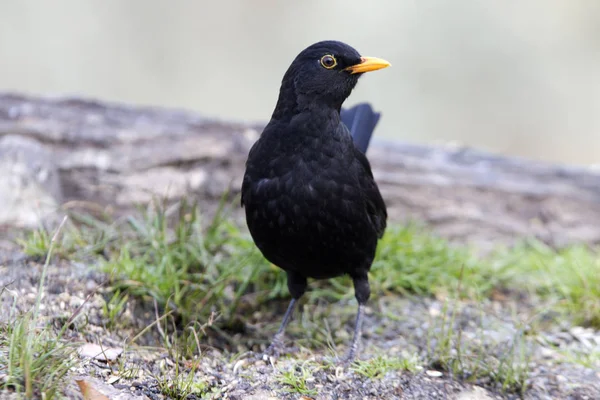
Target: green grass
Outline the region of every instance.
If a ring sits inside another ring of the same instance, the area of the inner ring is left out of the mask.
[[[74,351],[71,345],[62,340],[62,336],[66,327],[65,325],[58,333],[47,324],[40,313],[40,306],[45,287],[45,276],[55,244],[59,242],[59,233],[66,220],[65,218],[52,237],[32,236],[36,241],[44,240],[47,245],[46,261],[43,266],[36,301],[32,309],[22,314],[17,314],[15,305],[11,311],[10,322],[0,325],[0,371],[7,375],[0,384],[0,389],[9,389],[28,398],[39,398],[52,399],[60,396],[60,392],[65,384],[65,379],[72,364],[72,355]]]
[[[451,302],[446,300],[440,318],[434,321],[428,333],[427,361],[432,367],[450,372],[454,376],[476,383],[483,380],[501,392],[523,395],[527,388],[527,382],[530,372],[529,362],[533,352],[532,340],[525,335],[523,326],[519,327],[508,343],[489,343],[484,332],[485,327],[480,325],[476,337],[464,338],[464,332],[457,320],[461,305],[455,299]]]
[[[370,379],[382,379],[387,373],[397,371],[403,371],[416,372],[422,368],[422,366],[418,356],[414,355],[403,357],[391,357],[384,355],[380,355],[366,360],[360,360],[353,362],[350,368],[354,373]]]
[[[545,300],[556,303],[554,308],[570,318],[574,324],[600,328],[600,256],[597,251],[582,245],[571,246],[557,251],[539,242],[533,242],[516,247],[501,254],[497,254],[492,261],[498,267],[506,272],[507,280],[513,289],[521,290],[536,294]]]
[[[281,318],[273,312],[274,302],[285,303],[289,297],[284,273],[264,260],[255,247],[248,233],[229,219],[225,203],[213,219],[206,220],[194,205],[183,202],[171,205],[156,203],[133,216],[113,221],[78,215],[66,226],[62,236],[53,242],[48,231],[43,229],[28,234],[19,241],[24,251],[32,257],[49,259],[49,250],[54,246],[57,256],[67,259],[90,260],[111,275],[111,291],[103,312],[110,330],[118,328],[120,314],[128,302],[134,299],[157,304],[162,315],[176,315],[183,345],[180,357],[193,357],[191,349],[196,340],[183,329],[217,319],[213,328],[235,343],[236,339],[225,329],[258,321],[274,332]],[[575,324],[600,328],[600,257],[597,250],[581,246],[573,246],[557,251],[535,241],[524,242],[511,248],[502,248],[484,257],[466,245],[453,245],[417,225],[411,224],[404,226],[391,226],[380,243],[370,276],[373,305],[379,297],[387,295],[433,296],[446,302],[442,320],[432,329],[427,362],[468,380],[489,379],[503,391],[522,394],[525,390],[528,374],[528,338],[521,329],[507,349],[488,348],[483,339],[468,342],[454,320],[461,301],[476,303],[487,299],[497,291],[530,302],[531,313],[542,315],[555,314]],[[328,345],[350,340],[344,324],[354,318],[356,304],[350,279],[343,277],[327,281],[312,281],[304,303],[307,310],[299,321],[290,325],[288,332],[310,344]],[[393,369],[410,370],[416,366],[414,360],[377,357],[353,366],[355,373],[375,380]],[[288,390],[308,395],[314,394],[310,384],[312,363],[287,371],[280,371],[278,380]],[[193,386],[189,370],[163,382],[163,393],[171,395],[203,392],[206,388]],[[3,340],[15,336],[13,347],[19,350],[18,338],[27,337],[35,320],[32,314],[10,328],[4,327]],[[37,382],[24,376],[32,372],[42,376],[35,366],[24,367],[29,362],[25,353],[11,385],[21,385],[26,391],[27,382]],[[65,358],[64,347],[37,349],[56,363]],[[167,327],[173,328],[173,320],[164,319],[165,346],[170,348]],[[591,355],[584,363],[598,363]]]
[[[0,385],[0,389],[10,389],[29,398],[40,396],[50,399],[57,397],[64,386],[65,378],[72,364],[71,359],[74,349],[61,340],[61,333],[57,334],[49,327],[37,327],[38,320],[33,312],[28,312],[15,318],[14,322],[0,327],[0,347],[7,349],[0,352],[0,367],[7,375]]]
[[[317,390],[312,385],[314,371],[315,372],[323,367],[313,362],[308,361],[300,363],[287,370],[278,370],[275,380],[283,386],[283,390],[286,392],[309,396],[314,396],[318,394]]]
[[[107,328],[110,329],[118,327],[119,323],[119,318],[124,311],[126,305],[130,297],[126,294],[122,294],[118,289],[107,302],[105,301],[102,308],[102,312],[107,321]]]
[[[600,328],[600,255],[597,250],[578,245],[556,250],[536,241],[526,241],[512,248],[500,248],[489,256],[482,257],[467,246],[451,245],[445,240],[437,237],[418,227],[417,226],[391,227],[380,243],[370,277],[374,293],[433,295],[440,297],[447,297],[455,293],[460,281],[460,297],[468,299],[476,299],[489,296],[493,290],[500,290],[516,296],[520,293],[534,296],[545,303],[546,311],[553,310],[571,319],[574,324]]]
[[[596,369],[600,369],[600,350],[593,350],[585,352],[579,351],[575,352],[566,350],[564,351],[560,351],[567,362],[581,365],[587,368]]]
[[[144,299],[154,298],[160,306],[182,316],[184,323],[194,320],[204,321],[215,311],[221,314],[221,322],[227,324],[250,309],[256,309],[274,299],[287,299],[288,295],[284,273],[264,260],[255,247],[248,233],[229,218],[224,205],[213,219],[205,221],[196,207],[185,202],[169,206],[157,203],[124,220],[109,222],[79,215],[74,217],[74,223],[67,225],[61,239],[54,244],[57,256],[65,258],[95,258],[104,270],[112,274],[113,290]],[[530,241],[509,249],[503,248],[483,258],[467,246],[452,245],[417,225],[411,224],[404,226],[390,226],[380,244],[370,275],[373,297],[389,294],[449,297],[461,281],[461,297],[471,299],[487,296],[495,289],[533,295],[546,302],[551,309],[568,316],[577,324],[600,327],[600,257],[596,251],[582,246],[575,246],[557,251],[537,242]],[[307,296],[308,302],[351,300],[354,296],[349,277],[341,277],[327,281],[312,281]],[[35,257],[45,257],[49,246],[50,234],[42,228],[22,238],[19,242],[26,253]]]
[[[462,274],[463,286],[466,290],[465,295],[472,296],[487,292],[495,286],[501,278],[484,261],[477,257],[473,251],[467,247],[457,246],[451,246],[446,240],[432,235],[415,224],[405,226],[393,226],[387,230],[386,234],[380,242],[376,259],[372,267],[370,278],[376,293],[390,293],[428,295],[447,292],[456,286]]]
[[[186,399],[193,395],[199,398],[204,398],[205,395],[215,392],[201,374],[197,374],[199,365],[202,356],[200,340],[201,335],[206,325],[198,327],[192,326],[182,332],[175,330],[165,340],[165,345],[169,354],[169,358],[164,360],[165,362],[159,364],[160,372],[154,376],[161,393],[169,398],[178,399]]]
[[[194,206],[183,203],[178,207],[149,209],[139,218],[128,218],[122,230],[124,237],[119,240],[122,246],[111,251],[109,259],[102,263],[102,268],[113,275],[114,288],[142,298],[154,298],[164,309],[172,309],[187,322],[195,320],[204,321],[216,310],[222,315],[221,321],[229,322],[243,295],[253,293],[262,298],[284,297],[287,291],[284,274],[269,265],[261,258],[250,240],[228,219],[220,212],[211,220],[204,223],[200,214]],[[270,286],[275,290],[269,291]]]
[[[100,219],[84,214],[71,213],[68,220],[63,224],[61,235],[52,242],[53,232],[50,228],[43,227],[26,233],[16,240],[25,254],[33,259],[44,261],[49,253],[51,245],[53,255],[63,259],[74,260],[81,260],[100,255],[112,242],[117,240],[118,234],[113,230],[114,226],[104,221],[106,217]]]
[[[192,395],[201,398],[211,391],[208,383],[196,375],[197,369],[197,363],[192,361],[190,369],[182,367],[184,359],[179,356],[175,357],[173,366],[166,366],[161,369],[161,374],[154,376],[161,393],[171,399],[186,399]]]

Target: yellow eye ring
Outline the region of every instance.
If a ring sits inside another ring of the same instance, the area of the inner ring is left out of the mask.
[[[331,69],[335,67],[337,65],[337,61],[334,56],[330,55],[325,55],[321,58],[320,62],[323,67],[327,69]]]

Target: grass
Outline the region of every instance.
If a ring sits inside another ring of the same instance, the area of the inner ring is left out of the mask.
[[[593,350],[586,352],[576,352],[562,351],[563,355],[568,362],[578,364],[583,366],[587,368],[596,369],[600,369],[600,350]]]
[[[527,388],[527,380],[530,374],[530,362],[533,349],[524,332],[524,327],[520,326],[507,343],[496,343],[486,340],[485,328],[480,321],[476,336],[465,337],[465,333],[458,320],[461,306],[456,298],[445,302],[440,318],[434,322],[428,333],[427,358],[430,365],[435,368],[444,370],[464,380],[476,383],[487,381],[497,390],[504,393],[515,393],[523,396]]]
[[[60,236],[53,239],[53,232],[50,228],[44,227],[25,233],[23,237],[17,239],[17,243],[25,254],[33,259],[44,261],[52,248],[52,254],[62,259],[75,260],[86,260],[97,256],[103,253],[104,249],[117,239],[117,233],[111,229],[114,227],[100,219],[84,214],[71,213],[68,220],[62,225],[62,231]]]
[[[446,293],[456,287],[461,278],[466,291],[464,295],[471,297],[489,292],[502,278],[482,260],[469,247],[451,246],[446,240],[429,234],[417,225],[392,226],[379,244],[377,256],[370,275],[370,280],[376,291],[380,293],[389,293],[427,295]]]
[[[0,371],[4,370],[6,375],[4,381],[0,385],[0,389],[9,389],[28,398],[41,397],[47,399],[51,399],[59,396],[66,376],[71,366],[71,356],[74,350],[70,345],[61,340],[65,329],[66,325],[57,333],[45,322],[40,312],[40,306],[44,291],[46,273],[54,247],[58,240],[60,231],[66,220],[65,218],[52,237],[40,239],[44,236],[32,236],[36,241],[44,240],[48,247],[35,304],[32,309],[22,314],[16,314],[16,297],[9,320],[13,322],[0,325],[0,347],[7,350],[0,352]]]
[[[114,275],[114,288],[138,297],[155,299],[161,307],[175,310],[185,323],[195,320],[205,320],[216,310],[221,313],[225,322],[229,321],[242,296],[250,292],[262,292],[269,298],[285,296],[284,276],[261,259],[248,238],[243,235],[235,225],[220,212],[204,225],[200,214],[194,206],[183,203],[178,207],[147,210],[141,218],[128,218],[123,229],[124,237],[118,241],[124,245],[112,251],[108,260],[102,263],[102,268]],[[272,285],[279,288],[272,292],[265,289]]]
[[[513,288],[519,289],[533,293],[549,301],[556,302],[555,309],[572,319],[575,324],[600,328],[600,256],[598,252],[582,245],[571,246],[557,251],[539,242],[531,242],[517,247],[500,255],[494,261],[498,267],[510,274],[509,280]]]
[[[277,371],[276,380],[279,383],[284,386],[284,391],[286,392],[309,396],[315,396],[319,393],[312,385],[311,381],[314,381],[313,374],[316,370],[323,368],[314,362],[306,361],[286,370],[281,370]]]
[[[192,362],[190,368],[186,368],[182,367],[184,359],[177,355],[173,366],[166,366],[161,370],[161,374],[154,377],[162,394],[168,398],[175,399],[186,399],[190,396],[194,395],[201,398],[211,391],[207,382],[196,375],[197,369],[197,362]]]
[[[455,293],[460,282],[460,297],[467,299],[477,299],[489,296],[496,289],[517,295],[519,293],[537,297],[545,303],[547,308],[566,316],[575,324],[600,328],[600,255],[597,250],[578,245],[556,250],[536,241],[526,241],[512,248],[500,248],[487,257],[476,256],[477,252],[466,246],[450,245],[446,240],[433,236],[416,226],[391,227],[380,244],[377,258],[373,266],[370,280],[375,293],[434,295],[444,299]]]
[[[192,325],[182,332],[174,330],[164,342],[169,354],[169,358],[160,363],[159,372],[153,376],[156,381],[161,393],[169,398],[178,399],[186,399],[191,396],[195,396],[201,398],[210,393],[215,393],[208,383],[198,371],[202,355],[200,340],[201,333],[207,325],[201,326],[198,329]],[[167,335],[163,329],[163,335]]]
[[[229,218],[225,202],[213,218],[206,220],[195,206],[184,201],[173,205],[155,203],[134,216],[113,221],[78,215],[73,217],[73,222],[65,225],[63,235],[53,240],[48,230],[42,229],[29,233],[19,241],[23,251],[32,257],[49,261],[51,253],[61,258],[91,261],[112,276],[109,296],[103,309],[108,329],[118,329],[120,313],[132,298],[150,304],[155,301],[163,315],[176,315],[179,329],[201,324],[218,316],[213,328],[228,336],[226,330],[259,319],[262,325],[276,329],[280,318],[273,313],[274,301],[287,302],[288,295],[284,273],[264,260],[255,247],[249,235]],[[373,297],[405,295],[433,296],[445,302],[444,315],[430,331],[428,358],[423,363],[437,366],[467,380],[487,379],[506,392],[523,393],[527,387],[529,353],[528,338],[522,328],[512,339],[509,347],[502,349],[489,347],[482,334],[478,340],[466,340],[456,318],[461,301],[476,303],[485,300],[498,291],[517,297],[536,300],[535,312],[542,314],[555,313],[575,324],[600,328],[600,257],[596,250],[581,246],[573,246],[557,251],[535,241],[524,242],[512,248],[502,248],[486,256],[481,256],[466,245],[452,245],[417,225],[411,224],[404,226],[391,226],[380,243],[370,276]],[[351,282],[346,276],[328,281],[311,282],[304,304],[308,312],[301,313],[300,323],[291,324],[289,332],[319,345],[350,339],[337,334],[345,331],[344,323],[354,318],[355,304]],[[375,380],[393,370],[412,370],[418,366],[417,360],[382,356],[353,365],[354,373]],[[312,395],[310,363],[288,371],[279,371],[277,379],[283,386],[296,393]],[[192,385],[194,373],[177,371],[174,378],[162,382],[163,393],[176,397],[183,394],[202,393],[207,388]],[[35,314],[21,317],[22,324],[4,328],[1,336],[19,350],[18,338],[27,338],[36,322]],[[51,365],[63,365],[66,349],[60,347],[60,341],[40,334],[40,343],[54,343],[56,347],[38,348],[36,352],[46,354]],[[12,365],[21,365],[10,385],[28,390],[25,382],[37,382],[25,376],[38,371],[24,355],[21,362],[11,361]],[[181,358],[193,357],[195,339],[183,330]],[[581,358],[581,364],[597,364],[597,357],[590,356],[589,360]],[[331,319],[332,302],[338,319]],[[61,374],[62,368],[53,368],[56,374]],[[171,346],[165,335],[165,347]]]
[[[111,329],[117,327],[119,324],[119,318],[124,311],[126,305],[130,297],[126,294],[122,294],[118,289],[107,302],[105,301],[102,308],[103,315],[104,315],[107,321],[107,328]]]
[[[15,318],[15,323],[3,325],[0,329],[0,347],[7,349],[0,354],[0,365],[7,375],[3,383],[0,383],[0,389],[9,389],[28,398],[33,398],[39,396],[49,399],[57,397],[64,385],[64,380],[71,366],[71,356],[73,348],[61,341],[61,334],[56,335],[51,328],[37,326],[39,320],[33,312],[28,312]]]
[[[113,276],[112,290],[139,298],[154,299],[165,309],[171,309],[184,318],[184,324],[193,320],[206,320],[215,310],[222,315],[221,321],[226,324],[250,306],[254,309],[275,299],[287,299],[288,295],[284,273],[264,260],[255,247],[248,233],[228,218],[225,202],[212,220],[204,221],[196,206],[183,202],[171,206],[155,203],[134,217],[108,223],[86,216],[75,216],[76,224],[68,225],[62,239],[55,243],[57,257],[82,259],[96,255],[96,262]],[[578,324],[600,328],[600,257],[596,251],[582,246],[575,246],[557,251],[537,242],[529,241],[510,249],[501,249],[486,257],[481,257],[468,246],[452,245],[417,225],[390,226],[381,242],[370,274],[371,290],[374,297],[389,294],[447,297],[455,291],[460,280],[462,298],[471,299],[489,296],[496,289],[532,294],[553,304],[552,308],[569,316]],[[352,300],[354,296],[349,278],[341,277],[327,281],[312,281],[307,296],[308,302]],[[19,240],[24,252],[35,257],[46,256],[49,245],[49,233],[42,228]]]
[[[391,357],[384,355],[380,355],[366,360],[360,360],[353,362],[350,369],[355,373],[369,379],[382,379],[387,373],[397,371],[403,371],[416,372],[422,368],[418,355],[411,355],[404,357]]]

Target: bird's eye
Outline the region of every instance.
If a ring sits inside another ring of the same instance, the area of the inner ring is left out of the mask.
[[[322,66],[327,69],[331,69],[335,67],[337,64],[336,58],[331,55],[326,55],[322,57],[320,61]]]

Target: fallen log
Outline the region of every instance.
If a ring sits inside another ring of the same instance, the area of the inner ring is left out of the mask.
[[[186,196],[197,199],[205,209],[213,209],[225,191],[238,194],[248,150],[261,131],[261,124],[213,120],[189,111],[149,107],[139,107],[73,98],[34,97],[0,92],[0,226],[34,227],[61,205],[71,202],[89,202],[119,213],[129,212],[137,205],[147,203],[156,197],[174,200]],[[461,147],[435,147],[374,139],[367,154],[389,209],[390,220],[398,222],[413,220],[423,221],[440,234],[452,239],[487,244],[512,242],[515,238],[534,237],[556,246],[577,242],[600,244],[600,172],[590,167],[574,167],[499,156]]]

